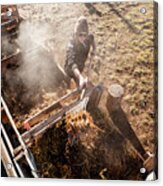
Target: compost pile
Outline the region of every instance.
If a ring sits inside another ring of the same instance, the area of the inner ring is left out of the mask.
[[[105,119],[102,119],[103,115],[100,111],[96,109],[94,114],[96,115],[97,124],[100,120],[102,128],[101,128],[96,125],[91,115],[86,111],[81,111],[77,113],[71,113],[66,115],[60,122],[56,123],[54,127],[48,130],[43,136],[36,140],[31,148],[36,161],[37,167],[41,177],[66,178],[76,178],[80,179],[83,178],[90,179],[88,178],[97,179],[129,179],[136,178],[140,180],[142,179],[142,175],[140,175],[139,170],[142,165],[140,159],[131,153],[128,145],[124,139],[114,128],[109,125]]]

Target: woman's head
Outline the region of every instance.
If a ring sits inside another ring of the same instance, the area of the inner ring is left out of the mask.
[[[87,36],[89,31],[88,26],[87,20],[84,16],[80,16],[75,25],[74,32],[75,35],[78,40],[82,43],[84,42]]]

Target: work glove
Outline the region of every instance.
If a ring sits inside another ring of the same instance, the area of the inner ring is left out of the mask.
[[[79,83],[79,89],[82,89],[86,87],[88,81],[86,77],[85,79],[83,76],[80,76]]]

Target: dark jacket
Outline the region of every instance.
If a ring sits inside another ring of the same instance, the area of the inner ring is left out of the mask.
[[[65,68],[64,66],[66,74],[69,76],[73,78],[74,78],[73,70],[76,68],[78,68],[79,71],[82,72],[84,68],[86,59],[87,59],[90,48],[94,41],[94,36],[91,34],[89,34],[86,39],[85,42],[85,47],[83,44],[79,43],[76,42],[74,38],[71,39],[68,45],[68,46],[66,54],[66,59]]]

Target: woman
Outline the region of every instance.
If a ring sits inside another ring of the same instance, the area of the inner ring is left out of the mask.
[[[90,51],[91,46],[92,48],[92,50],[91,55],[95,55],[95,51],[96,49],[95,45],[94,36],[91,34],[89,34],[87,19],[83,16],[78,19],[74,29],[74,33],[73,36],[68,45],[66,56],[65,71],[69,77],[74,79],[76,83],[81,89],[85,86],[87,82],[87,78],[84,78],[81,74],[84,68],[86,60]]]

